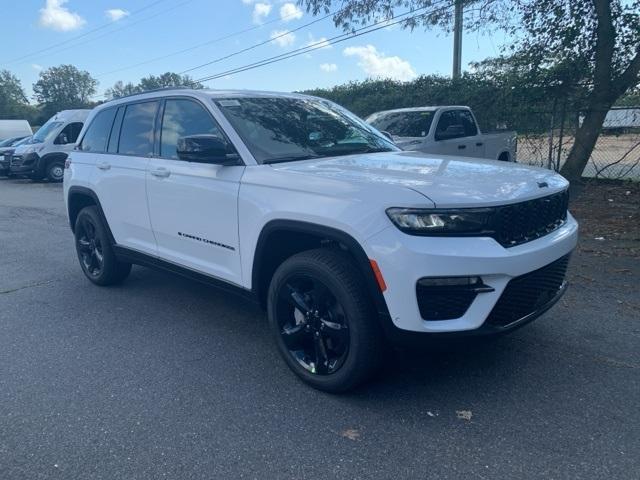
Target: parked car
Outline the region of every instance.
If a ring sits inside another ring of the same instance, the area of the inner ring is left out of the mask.
[[[30,141],[17,147],[9,159],[10,175],[24,175],[36,180],[46,178],[53,182],[61,182],[63,178],[65,161],[69,152],[73,150],[79,134],[88,115],[91,110],[85,109],[67,110],[59,112],[46,122],[32,137]]]
[[[31,136],[27,136],[25,137],[16,137],[8,139],[0,143],[0,176],[5,176],[9,174],[9,170],[10,162],[11,157],[16,148],[22,144],[27,143],[31,138]]]
[[[33,132],[27,120],[0,120],[0,141],[3,141],[7,139],[18,137],[23,137],[32,135]]]
[[[75,150],[68,155],[64,178],[64,197],[81,269],[93,284],[109,285],[124,281],[134,264],[153,266],[217,285],[256,300],[265,307],[277,348],[288,366],[304,381],[325,391],[344,391],[368,379],[382,363],[385,339],[399,336],[497,334],[518,328],[548,310],[565,292],[565,273],[571,251],[576,246],[578,225],[568,211],[568,182],[553,171],[510,163],[403,152],[383,135],[349,112],[327,100],[295,94],[178,89],[139,94],[105,103],[92,111]]]
[[[380,131],[387,132],[398,146],[404,150],[417,151],[442,155],[454,155],[508,161],[516,161],[516,132],[510,131],[482,134],[471,108],[463,106],[441,106],[439,107],[429,107],[407,108],[377,112],[367,117],[366,121]]]

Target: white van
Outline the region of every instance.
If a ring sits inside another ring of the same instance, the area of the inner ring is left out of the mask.
[[[10,138],[17,138],[15,137],[23,138],[32,135],[32,130],[28,121],[26,120],[0,120],[0,142]]]
[[[9,170],[11,175],[24,175],[36,180],[46,178],[54,182],[61,182],[64,174],[64,166],[68,153],[73,150],[79,134],[91,110],[87,109],[61,111],[48,120],[33,136],[30,141],[17,147],[9,160]]]

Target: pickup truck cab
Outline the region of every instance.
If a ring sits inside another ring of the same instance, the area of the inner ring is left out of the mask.
[[[110,101],[94,109],[65,165],[64,197],[80,266],[85,276],[97,286],[122,282],[135,264],[165,269],[234,291],[263,304],[278,351],[294,373],[316,388],[334,392],[347,390],[371,377],[384,361],[384,341],[406,335],[497,334],[520,327],[550,308],[564,294],[566,262],[577,241],[577,224],[568,211],[568,181],[552,171],[510,163],[403,152],[378,131],[333,102],[305,95],[262,92],[171,89],[145,93]]]
[[[9,175],[21,175],[28,176],[34,180],[40,180],[45,178],[52,182],[62,182],[64,173],[64,164],[68,154],[74,147],[79,134],[91,110],[87,109],[61,111],[52,117],[32,136],[30,140],[18,146],[9,158]]]
[[[367,117],[366,121],[380,131],[387,132],[398,146],[404,150],[443,155],[453,155],[516,162],[516,132],[482,133],[471,109],[465,106],[440,106],[438,107],[427,107],[407,108],[377,112]]]

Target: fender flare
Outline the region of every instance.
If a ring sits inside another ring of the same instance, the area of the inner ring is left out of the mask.
[[[67,194],[67,212],[71,229],[73,232],[75,229],[72,213],[72,200],[74,196],[90,197],[96,206],[99,214],[107,229],[107,231],[111,245],[115,245],[116,243],[98,197],[98,195],[90,188],[79,186],[71,186]]]
[[[347,233],[341,230],[318,224],[303,221],[283,220],[272,220],[265,224],[260,232],[254,253],[252,268],[252,290],[258,298],[263,292],[259,291],[262,261],[268,253],[265,249],[269,236],[278,231],[290,231],[309,234],[344,244],[353,256],[357,266],[363,276],[366,289],[374,302],[377,314],[389,317],[389,312],[383,295],[379,287],[367,255],[358,241]]]
[[[37,167],[34,170],[38,176],[43,177],[49,164],[54,161],[60,161],[65,162],[69,154],[65,152],[52,152],[46,154],[39,158]]]

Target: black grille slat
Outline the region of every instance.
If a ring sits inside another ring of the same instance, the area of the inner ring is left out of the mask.
[[[506,247],[512,247],[541,237],[557,229],[566,222],[569,196],[567,190],[559,193],[521,203],[497,207],[494,213],[492,222],[495,239],[502,245]]]
[[[487,323],[497,326],[504,327],[519,320],[540,309],[557,296],[563,286],[569,259],[569,254],[540,269],[513,279],[509,282],[487,319]]]

